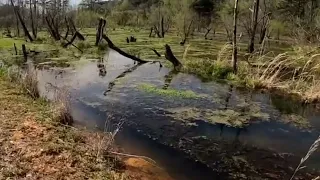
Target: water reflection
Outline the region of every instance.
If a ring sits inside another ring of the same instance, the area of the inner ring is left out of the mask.
[[[196,77],[189,75],[172,71],[164,67],[158,71],[158,65],[153,64],[135,65],[132,61],[118,55],[117,53],[110,51],[108,57],[108,61],[101,63],[100,67],[95,62],[86,64],[75,68],[75,70],[69,69],[60,74],[54,70],[46,70],[40,71],[40,88],[43,83],[50,82],[61,86],[66,85],[72,87],[73,96],[76,100],[75,104],[81,103],[91,107],[96,110],[112,114],[116,117],[125,118],[127,123],[153,138],[160,138],[169,139],[173,141],[179,141],[184,138],[190,138],[203,136],[209,139],[222,139],[235,144],[245,144],[267,149],[271,149],[276,152],[287,152],[295,154],[302,157],[310,145],[317,137],[318,131],[308,132],[287,124],[280,123],[279,119],[281,116],[282,112],[291,113],[297,113],[300,105],[293,105],[289,103],[286,106],[280,103],[284,103],[276,97],[267,94],[253,93],[245,91],[241,91],[232,86],[220,84],[214,82],[204,83]],[[221,124],[208,123],[200,114],[197,118],[196,126],[187,126],[183,123],[177,120],[167,116],[166,108],[187,107],[202,109],[225,110],[238,108],[240,112],[248,112],[253,105],[258,107],[264,112],[270,114],[270,121],[262,121],[258,119],[244,128],[236,128]],[[154,94],[146,93],[136,88],[139,83],[150,83],[164,89],[171,88],[181,90],[191,90],[200,94],[207,94],[206,98],[194,99],[185,99],[169,98]],[[85,120],[81,123],[93,124],[101,127],[104,122],[94,118]],[[320,162],[320,155],[316,155],[311,161],[318,166],[317,161]],[[313,109],[309,111],[303,110],[303,114],[309,118],[310,114],[314,115]],[[86,114],[88,110],[85,108],[82,113]],[[311,116],[318,119],[320,116]],[[101,68],[105,73],[100,73]],[[213,101],[217,99],[221,99],[221,101]],[[122,78],[121,83],[117,83]],[[246,105],[238,107],[241,104]]]

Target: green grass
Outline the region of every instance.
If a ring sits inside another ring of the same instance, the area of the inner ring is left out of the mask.
[[[192,99],[205,97],[205,95],[198,94],[190,90],[178,90],[170,88],[166,89],[162,89],[155,86],[151,84],[142,83],[144,84],[139,84],[138,89],[139,89],[148,93],[151,93],[159,95],[168,97],[185,98]]]

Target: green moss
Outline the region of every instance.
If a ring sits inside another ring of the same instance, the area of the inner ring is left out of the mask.
[[[139,89],[146,92],[160,95],[170,97],[187,98],[200,98],[205,97],[205,95],[201,95],[189,90],[178,90],[170,88],[166,89],[162,89],[155,86],[151,84],[150,84],[142,83],[144,84],[139,84],[138,89]]]

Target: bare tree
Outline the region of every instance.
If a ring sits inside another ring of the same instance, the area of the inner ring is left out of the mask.
[[[237,73],[237,28],[238,12],[238,0],[235,0],[234,9],[233,27],[233,52],[232,56],[233,68],[234,73]]]
[[[19,11],[19,9],[17,9],[13,2],[13,0],[10,0],[12,7],[14,8],[15,14],[18,18],[21,24],[24,31],[26,37],[27,37],[32,43],[33,39],[30,34],[21,15]]]
[[[254,44],[256,32],[257,27],[258,23],[259,6],[260,0],[254,0],[253,5],[251,24],[250,34],[248,48],[248,52],[251,53],[254,51]]]

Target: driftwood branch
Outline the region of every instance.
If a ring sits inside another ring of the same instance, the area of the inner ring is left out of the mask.
[[[110,48],[114,50],[120,54],[124,56],[140,63],[147,63],[148,61],[140,59],[141,58],[136,57],[125,52],[121,50],[121,49],[114,45],[112,41],[104,34],[102,36],[103,40],[104,38],[107,42],[109,47]]]

